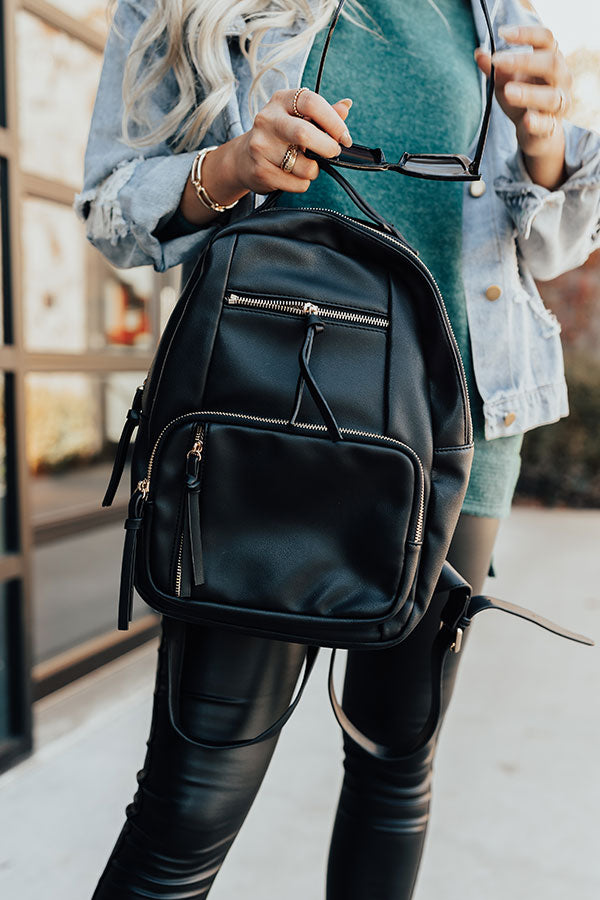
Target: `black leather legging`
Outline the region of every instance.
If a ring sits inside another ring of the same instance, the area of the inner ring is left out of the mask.
[[[206,897],[261,785],[278,738],[247,747],[227,751],[203,750],[181,739],[169,723],[165,690],[166,657],[164,634],[159,647],[152,720],[144,766],[138,773],[138,790],[126,810],[126,820],[94,893],[93,900],[130,900],[134,898],[159,898],[195,900]],[[375,760],[346,738],[343,783],[331,841],[327,877],[327,900],[409,900],[413,892],[428,822],[435,741],[402,763]],[[189,626],[182,678],[181,719],[188,733],[216,740],[252,736],[270,724],[289,703],[303,663],[305,647],[237,634],[216,628]],[[391,650],[349,651],[343,694],[344,707],[356,724],[379,742],[400,746],[417,733],[428,711],[430,699],[429,649],[438,627],[442,594],[411,635]],[[448,560],[480,591],[487,572],[498,525],[497,520],[462,516],[455,534]],[[461,653],[451,654],[444,673],[446,701],[451,694]],[[265,895],[262,885],[256,885],[256,899]]]

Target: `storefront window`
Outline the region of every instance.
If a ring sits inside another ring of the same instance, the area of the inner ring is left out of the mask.
[[[30,487],[35,548],[33,557],[34,573],[34,663],[41,662],[87,639],[115,628],[120,563],[124,533],[121,520],[100,508],[126,412],[136,388],[143,380],[145,373],[111,373],[103,376],[80,373],[29,373],[26,379],[27,457],[32,477]],[[120,507],[124,517],[130,487],[129,473],[126,469],[113,506]],[[139,600],[135,608],[136,616],[149,611]],[[70,519],[82,523],[81,527],[63,529]],[[101,516],[107,516],[104,526]],[[94,521],[85,518],[94,515]]]
[[[129,269],[116,269],[94,248],[86,244],[86,295],[89,314],[88,345],[90,349],[109,348],[124,351],[150,352],[153,342],[150,308],[156,287],[152,269],[148,266]]]
[[[48,351],[80,353],[107,348],[129,352],[149,352],[153,339],[149,312],[154,286],[151,267],[116,270],[86,241],[81,225],[70,208],[47,200],[28,198],[22,202],[23,261],[23,302],[26,346],[29,351]]]
[[[17,524],[18,518],[16,512],[16,491],[17,487],[14,469],[14,449],[11,434],[14,423],[14,403],[13,390],[14,380],[12,374],[0,372],[0,553],[5,554],[17,551],[19,542]]]
[[[0,552],[6,552],[8,546],[10,542],[7,532],[8,497],[7,496],[7,459],[5,405],[5,378],[4,374],[0,374]]]
[[[84,352],[87,344],[87,318],[85,304],[85,258],[81,228],[70,208],[43,200],[25,199],[22,204],[23,260],[23,305],[26,345],[29,350],[40,351]]]
[[[83,161],[92,110],[100,74],[101,56],[75,39],[56,29],[29,13],[20,10],[16,16],[20,143],[21,147],[20,164],[24,171],[80,188],[83,177]]]
[[[0,289],[2,293],[2,301],[3,305],[0,311],[0,343],[4,343],[4,321],[6,313],[6,308],[9,301],[9,287],[7,283],[7,275],[4,264],[4,257],[6,252],[7,246],[8,231],[7,226],[7,192],[6,188],[7,180],[7,163],[5,159],[0,158]]]
[[[11,693],[9,656],[10,648],[9,608],[8,604],[9,600],[7,586],[3,584],[0,587],[0,741],[10,736],[11,732],[11,718],[10,697]]]
[[[26,378],[27,460],[32,477],[32,502],[35,527],[49,516],[76,514],[86,507],[99,507],[127,410],[136,388],[143,380],[145,373],[113,373],[103,376],[74,373],[29,373]],[[126,480],[124,476],[121,488],[126,493]]]
[[[106,526],[102,526],[35,548],[33,555],[34,606],[33,613],[33,663],[37,664],[74,647],[86,640],[116,630],[120,572],[124,535],[123,523],[114,521]],[[149,613],[151,609],[135,594],[134,603],[134,619]]]

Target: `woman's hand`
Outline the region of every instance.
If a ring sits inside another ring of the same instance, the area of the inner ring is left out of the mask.
[[[494,53],[493,61],[496,68],[496,97],[504,112],[515,123],[517,138],[528,170],[532,180],[550,189],[556,188],[564,179],[564,137],[562,119],[570,104],[572,77],[552,32],[543,26],[504,26],[499,29],[499,35],[514,44],[532,46],[533,53],[501,51]],[[476,63],[485,74],[490,75],[491,55],[479,48],[475,52]]]
[[[306,158],[303,151],[309,149],[322,157],[333,157],[341,153],[341,145],[351,147],[352,140],[345,124],[352,101],[344,98],[331,106],[321,95],[305,89],[297,97],[298,116],[293,111],[294,90],[279,90],[255,117],[253,126],[248,132],[224,144],[207,154],[202,165],[203,185],[211,198],[225,206],[252,190],[262,195],[275,190],[299,193],[306,191],[319,174],[317,161]],[[213,219],[218,215],[201,205],[189,180],[179,207],[189,221],[201,224]],[[282,171],[281,164],[290,145],[298,147],[298,154],[291,172]]]
[[[240,181],[249,189],[262,194],[278,189],[293,192],[305,192],[319,174],[319,165],[299,152],[292,173],[283,172],[280,166],[289,145],[295,145],[302,151],[309,149],[322,157],[334,157],[341,152],[341,144],[347,147],[351,146],[352,140],[345,124],[351,102],[343,99],[332,106],[320,95],[308,90],[301,91],[297,100],[297,108],[302,117],[295,115],[293,108],[293,100],[296,92],[292,90],[281,90],[276,93],[256,117],[252,129],[240,138],[237,147],[237,165]]]

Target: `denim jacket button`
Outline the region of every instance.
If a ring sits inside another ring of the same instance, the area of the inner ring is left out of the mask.
[[[485,193],[486,189],[486,184],[484,180],[480,179],[481,180],[471,182],[469,187],[469,191],[472,197],[481,197]]]
[[[515,422],[516,418],[516,414],[514,412],[510,412],[505,415],[504,420],[504,426],[509,427]]]
[[[485,293],[488,300],[493,301],[497,300],[501,296],[502,292],[501,287],[495,284],[491,284],[487,289]]]

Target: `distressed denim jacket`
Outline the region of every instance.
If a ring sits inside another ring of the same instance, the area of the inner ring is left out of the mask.
[[[486,439],[519,433],[569,414],[558,321],[543,303],[533,279],[548,280],[583,263],[600,242],[600,135],[565,122],[567,180],[554,192],[531,182],[518,149],[514,126],[495,100],[481,172],[487,189],[476,197],[464,186],[462,265],[475,376],[483,402]],[[88,240],[119,268],[151,264],[158,272],[182,263],[184,277],[216,230],[233,217],[247,214],[261,198],[248,194],[230,215],[190,233],[159,239],[161,231],[176,211],[196,152],[174,153],[168,140],[140,152],[129,147],[120,138],[123,68],[130,44],[153,4],[153,0],[120,0],[113,29],[109,37],[86,150],[84,187],[75,200],[76,213],[85,221]],[[226,39],[237,92],[205,137],[203,145],[220,144],[245,132],[253,125],[247,101],[251,75],[236,38],[244,24],[239,19]],[[279,88],[300,86],[310,46],[264,79],[268,95]],[[538,18],[521,0],[498,0],[492,11],[495,33],[501,24],[532,24]],[[168,76],[152,96],[152,113],[160,118],[177,97],[174,77]],[[474,18],[481,45],[489,41],[478,0],[472,0]],[[292,28],[267,34],[265,44],[288,38],[303,28],[302,18]],[[488,299],[487,288],[493,285],[501,289],[498,299]],[[464,152],[465,148],[448,148],[448,152]],[[485,77],[481,76],[482,97],[485,93]]]

